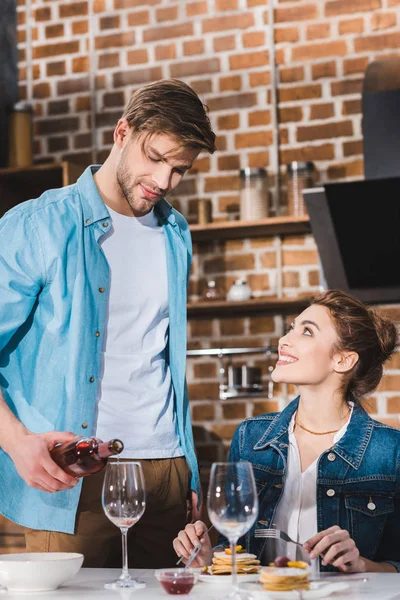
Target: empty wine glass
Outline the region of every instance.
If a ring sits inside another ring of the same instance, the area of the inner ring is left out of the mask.
[[[232,565],[232,576],[233,592],[223,600],[243,600],[244,596],[238,591],[237,583],[236,545],[239,538],[249,531],[257,518],[258,510],[258,499],[252,466],[247,462],[233,462],[231,463],[213,463],[211,470],[207,501],[209,518],[216,529],[228,539],[231,547]]]
[[[102,504],[104,512],[111,522],[120,528],[122,536],[122,546],[123,566],[121,575],[117,581],[105,584],[105,589],[136,588],[146,587],[145,583],[131,578],[128,569],[128,554],[127,537],[128,529],[134,525],[143,515],[146,504],[145,483],[141,464],[134,461],[109,461],[106,468],[102,492]]]

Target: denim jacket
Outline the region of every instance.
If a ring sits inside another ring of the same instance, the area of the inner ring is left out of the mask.
[[[102,338],[105,332],[110,280],[109,267],[98,240],[108,229],[111,217],[94,183],[93,174],[99,167],[94,166],[86,169],[76,184],[44,193],[40,198],[22,203],[11,209],[0,221],[0,386],[10,409],[29,430],[38,433],[55,430],[73,432],[79,435],[92,435],[95,421],[97,387],[101,371]],[[200,493],[199,477],[193,438],[185,375],[186,365],[186,294],[192,251],[190,232],[187,222],[166,200],[161,200],[154,209],[165,233],[169,299],[169,334],[167,354],[175,395],[175,407],[180,443],[192,473],[191,488]],[[8,454],[0,448],[0,513],[19,524],[33,528],[73,533],[81,488],[81,481],[72,489],[51,494],[28,486],[18,474]],[[139,260],[146,260],[145,248]]]
[[[355,403],[353,413],[345,435],[332,447],[326,450],[318,459],[316,497],[318,532],[335,525],[347,530],[354,541],[362,557],[379,562],[389,562],[400,572],[400,431],[373,420],[359,404]],[[273,523],[276,510],[282,494],[287,463],[289,439],[288,432],[289,423],[298,405],[298,397],[280,413],[267,414],[248,419],[237,428],[232,442],[229,461],[248,461],[252,464],[259,497],[259,519],[241,542],[249,551],[261,557],[265,540],[254,537],[254,529],[263,527]],[[320,567],[324,571],[337,570],[330,565]]]

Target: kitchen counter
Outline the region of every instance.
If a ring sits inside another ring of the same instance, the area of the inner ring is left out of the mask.
[[[176,597],[168,595],[162,588],[154,576],[154,570],[130,570],[131,575],[138,578],[147,583],[147,588],[135,590],[108,591],[104,589],[104,583],[112,581],[119,577],[120,571],[115,569],[88,569],[82,568],[76,577],[58,589],[52,592],[20,593],[7,591],[0,593],[0,599],[25,600],[31,599],[40,600],[114,600],[159,600]],[[339,600],[400,600],[400,574],[392,573],[370,573],[365,575],[368,579],[367,584],[359,580],[363,576],[359,574],[346,576],[338,575],[335,579],[349,583],[349,588],[330,597]],[[177,596],[184,598],[206,598],[210,600],[221,598],[230,590],[230,583],[225,580],[218,584],[198,582],[188,596]]]

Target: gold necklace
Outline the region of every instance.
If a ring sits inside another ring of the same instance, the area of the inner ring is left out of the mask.
[[[296,414],[295,421],[295,425],[297,425],[304,430],[311,434],[316,435],[326,435],[334,433],[337,433],[340,429],[333,430],[324,432],[316,432],[309,429],[302,425],[298,418],[297,413]],[[348,413],[345,417],[348,417],[350,413],[350,409]]]

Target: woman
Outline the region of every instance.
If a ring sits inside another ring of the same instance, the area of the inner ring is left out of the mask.
[[[234,435],[229,456],[230,461],[248,461],[252,463],[259,494],[259,520],[240,543],[263,559],[263,547],[271,549],[270,542],[254,536],[254,529],[262,527],[282,529],[302,545],[311,558],[320,557],[321,570],[339,570],[346,573],[373,571],[400,571],[400,431],[371,419],[362,406],[362,399],[378,386],[382,376],[384,363],[396,349],[396,329],[393,323],[359,301],[338,290],[330,290],[318,296],[306,310],[292,323],[289,332],[279,340],[279,357],[272,375],[274,382],[296,384],[300,395],[280,413],[268,414],[248,419],[239,426]],[[204,523],[197,521],[180,532],[173,543],[176,553],[186,559],[198,538],[205,542],[193,566],[211,564],[212,550]],[[296,545],[288,544],[288,554],[296,558]]]

